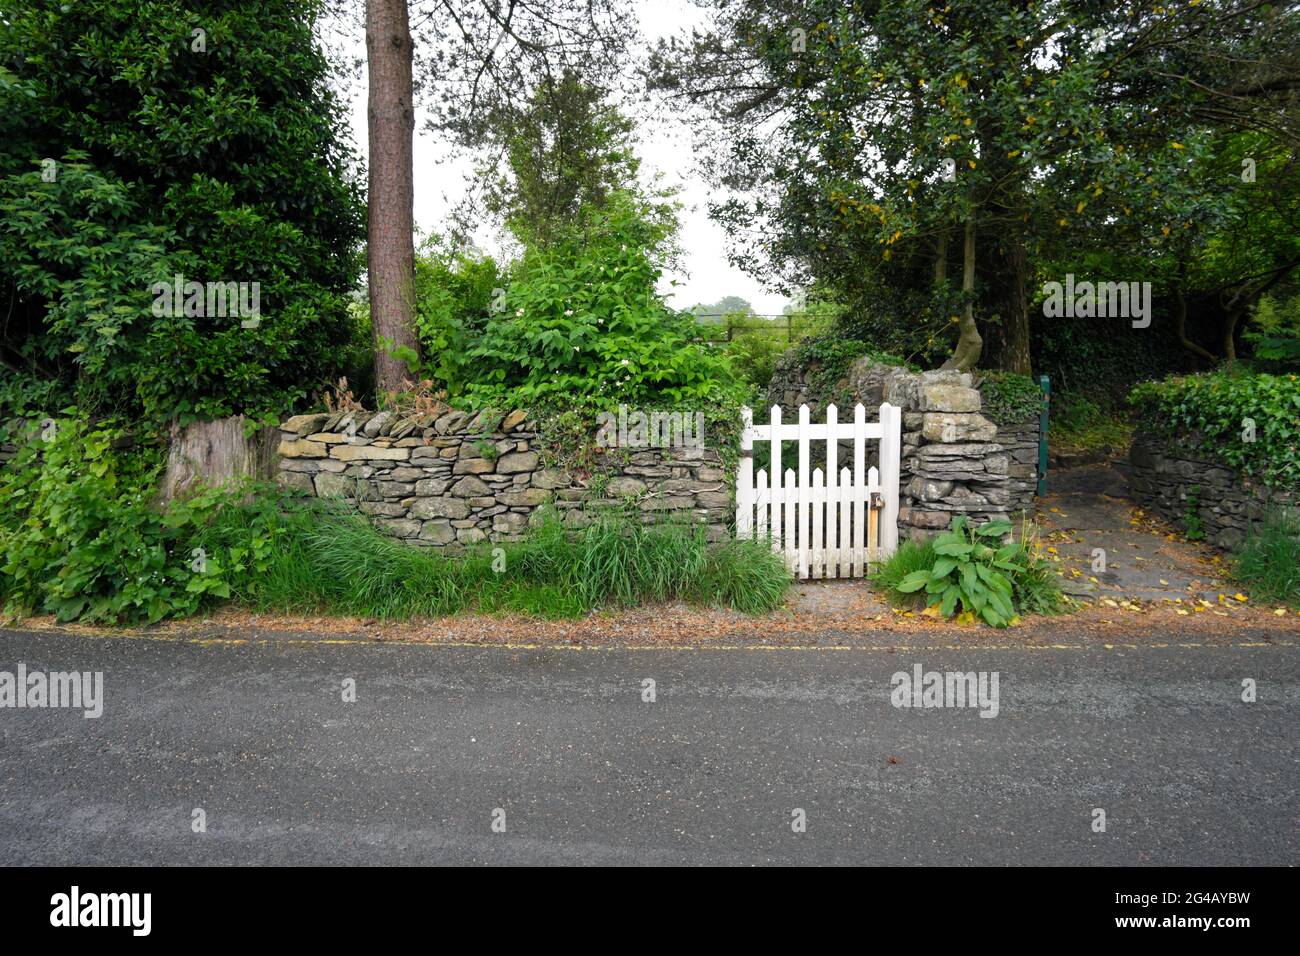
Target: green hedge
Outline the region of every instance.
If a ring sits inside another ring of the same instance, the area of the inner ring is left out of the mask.
[[[1189,448],[1275,487],[1291,487],[1300,482],[1300,377],[1293,375],[1215,373],[1177,377],[1142,384],[1133,389],[1128,398],[1138,428],[1159,438],[1176,438],[1190,441]]]

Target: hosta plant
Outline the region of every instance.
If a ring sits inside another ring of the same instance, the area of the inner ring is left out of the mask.
[[[1027,540],[1004,542],[1012,530],[1012,524],[1006,520],[992,521],[977,527],[970,526],[965,516],[957,516],[949,531],[934,540],[931,547],[935,557],[932,565],[909,572],[894,587],[899,593],[925,595],[929,608],[946,619],[959,613],[970,620],[980,619],[995,627],[1004,627],[1017,621],[1021,610],[1053,610],[1059,601],[1059,594],[1052,587],[1053,595],[1040,594],[1043,583],[1051,578],[1044,573],[1043,562],[1034,556]]]

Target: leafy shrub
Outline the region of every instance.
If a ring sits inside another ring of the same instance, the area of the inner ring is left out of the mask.
[[[954,518],[950,531],[935,538],[928,546],[901,548],[876,576],[879,581],[900,595],[914,594],[934,607],[943,618],[953,617],[960,606],[963,619],[980,619],[997,628],[1016,623],[1021,613],[1032,611],[1049,613],[1059,609],[1063,601],[1049,566],[1033,555],[1031,538],[1024,534],[1019,542],[1000,543],[1013,530],[1009,521],[991,521],[977,528],[969,526],[965,515]],[[924,565],[932,556],[933,564]]]
[[[60,621],[79,620],[119,623],[155,622],[166,616],[192,614],[207,597],[228,597],[227,567],[216,559],[199,561],[189,539],[212,514],[232,500],[226,492],[206,491],[161,510],[152,499],[151,491],[162,466],[153,449],[122,451],[114,447],[123,441],[123,430],[107,425],[88,425],[82,418],[59,419],[46,440],[23,444],[18,457],[0,472],[0,590],[5,594],[7,614],[32,609],[54,613]]]
[[[1157,437],[1190,442],[1191,448],[1274,487],[1291,487],[1300,482],[1300,377],[1293,375],[1213,373],[1178,377],[1138,385],[1129,396],[1139,428]]]
[[[901,604],[916,604],[915,594],[901,592],[898,587],[909,575],[922,570],[929,572],[939,557],[934,551],[932,540],[919,543],[909,540],[905,540],[899,544],[893,555],[879,566],[872,576],[874,582],[893,602]]]
[[[1004,372],[989,372],[983,374],[979,386],[982,397],[982,411],[985,416],[998,425],[1017,425],[1039,416],[1042,405],[1042,393],[1040,387],[1030,377],[1016,373]]]
[[[75,3],[9,5],[0,24],[0,255],[0,297],[5,300],[5,360],[41,380],[56,382],[60,403],[39,409],[47,415],[70,400],[97,414],[182,422],[242,412],[256,418],[276,417],[311,387],[336,377],[349,330],[345,296],[356,285],[364,209],[344,129],[343,105],[330,90],[330,65],[312,30],[323,7],[318,0],[289,4],[100,0],[91,9]],[[153,316],[151,286],[177,274],[198,282],[259,282],[261,322],[245,329],[237,317]],[[209,49],[198,56],[190,49],[196,17],[202,20]],[[39,399],[0,390],[2,403]],[[42,160],[56,158],[46,182]]]
[[[702,340],[691,315],[671,310],[655,290],[671,229],[660,221],[645,202],[627,193],[615,192],[600,209],[586,209],[581,228],[549,245],[529,249],[508,284],[503,315],[493,317],[471,352],[477,379],[465,392],[473,404],[498,406],[590,397],[648,407],[654,403],[693,403],[698,407],[720,400],[740,401],[744,387],[722,355]]]
[[[782,337],[765,331],[733,332],[730,341],[725,345],[724,350],[733,367],[748,386],[753,396],[761,395],[766,391],[771,381],[777,360],[787,347],[787,341]]]
[[[1300,607],[1300,514],[1279,508],[1268,512],[1262,521],[1253,524],[1233,562],[1233,574],[1248,590],[1252,597],[1265,601],[1279,601],[1288,603],[1294,607]]]
[[[1241,336],[1252,348],[1251,365],[1261,370],[1277,372],[1300,370],[1300,292],[1287,298],[1267,294],[1262,296],[1253,310],[1249,324]]]
[[[423,245],[416,258],[416,326],[426,364],[423,373],[442,384],[450,394],[459,395],[475,376],[476,368],[468,353],[487,325],[494,302],[494,291],[504,289],[507,283],[505,273],[493,258],[452,246],[444,240],[431,239]]]

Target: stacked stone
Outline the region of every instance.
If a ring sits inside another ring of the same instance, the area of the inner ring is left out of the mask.
[[[1185,528],[1189,512],[1194,510],[1202,525],[1207,541],[1220,548],[1233,549],[1242,544],[1251,523],[1261,520],[1271,508],[1294,508],[1300,505],[1300,487],[1291,490],[1268,488],[1228,467],[1190,455],[1185,449],[1197,445],[1193,438],[1180,442],[1168,442],[1149,435],[1135,434],[1130,451],[1130,490],[1136,500],[1178,526]]]
[[[1010,461],[1005,447],[997,441],[998,427],[981,414],[982,398],[968,373],[943,370],[920,373],[917,383],[918,410],[905,413],[899,529],[914,540],[924,540],[947,528],[956,514],[967,514],[974,523],[1008,518],[1011,494],[1007,486]]]
[[[1008,492],[1007,509],[1014,518],[1025,512],[1032,514],[1037,490],[1039,450],[1040,421],[1035,417],[1018,424],[999,424],[997,434],[997,441],[1004,449],[1009,461],[1005,486]]]
[[[772,405],[780,405],[784,410],[797,409],[802,404],[808,403],[812,412],[817,410],[817,402],[808,402],[808,377],[811,370],[800,365],[797,356],[797,349],[791,348],[777,358],[764,402],[763,411],[770,409]]]
[[[555,507],[567,527],[581,528],[590,522],[592,509],[634,498],[648,523],[666,512],[679,513],[706,524],[711,539],[724,538],[732,502],[731,483],[715,450],[703,448],[654,448],[629,451],[599,495],[564,471],[543,466],[537,425],[520,409],[505,415],[447,410],[442,413],[404,417],[388,412],[357,412],[295,416],[281,425],[279,483],[315,496],[342,498],[373,518],[378,529],[417,546],[439,547],[517,540],[530,524],[536,524],[542,504]]]

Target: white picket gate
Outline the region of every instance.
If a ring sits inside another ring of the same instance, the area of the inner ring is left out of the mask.
[[[744,423],[736,492],[738,537],[769,537],[774,551],[783,553],[792,572],[801,578],[864,577],[869,565],[891,555],[897,547],[901,426],[901,409],[887,403],[880,406],[878,421],[867,423],[864,405],[855,406],[853,422],[838,423],[836,405],[827,406],[825,424],[811,424],[808,405],[800,406],[798,423],[783,424],[781,406],[772,406],[769,425],[753,425],[751,409],[742,409]],[[760,469],[755,483],[753,453],[755,441],[771,443],[771,471]],[[782,476],[782,441],[797,441],[798,472],[787,468]],[[809,470],[811,443],[825,441],[826,469]],[[853,440],[852,466],[837,470],[840,440]],[[879,468],[866,469],[866,440],[879,440]]]

